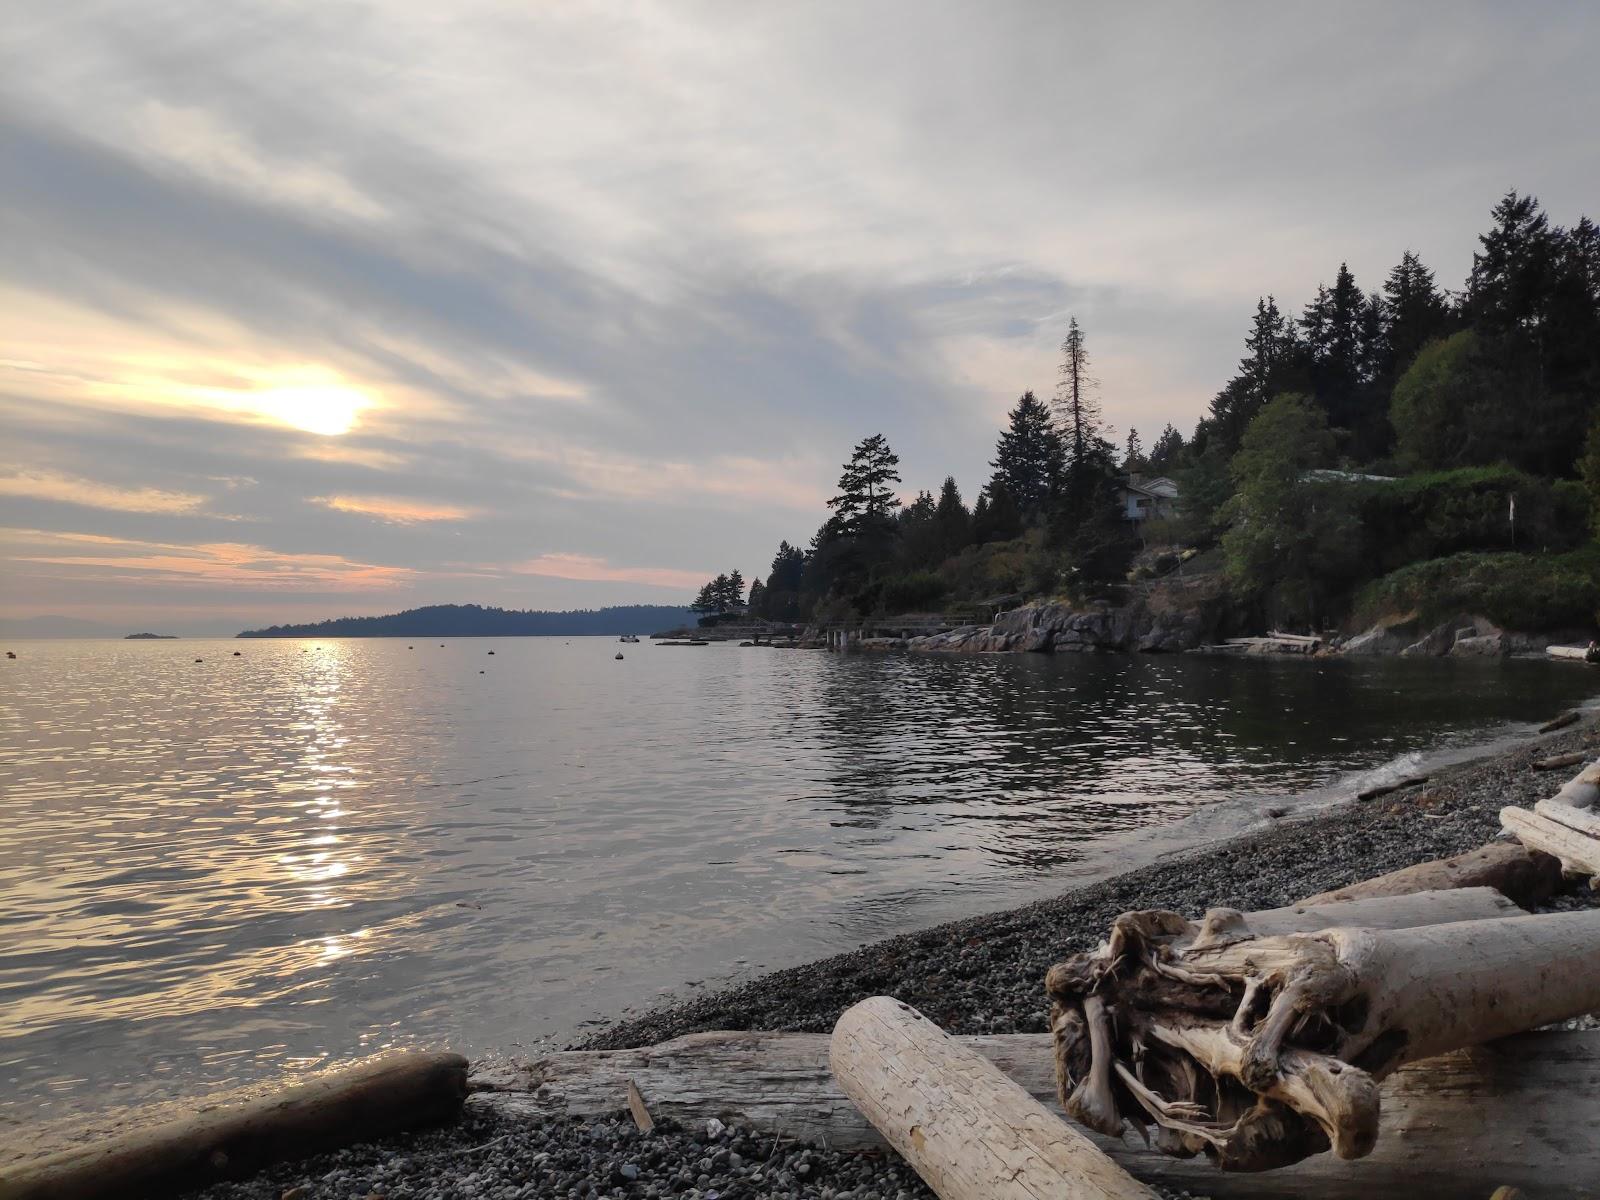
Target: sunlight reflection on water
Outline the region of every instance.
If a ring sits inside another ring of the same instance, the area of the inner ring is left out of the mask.
[[[1111,839],[1235,797],[1293,794],[1348,771],[1581,699],[1591,676],[1535,663],[1313,663],[1174,658],[884,658],[712,647],[691,651],[638,646],[619,664],[607,639],[434,642],[22,642],[0,692],[0,1120],[166,1094],[186,1083],[221,1084],[411,1040],[448,1041],[467,1051],[525,1046],[672,990],[848,947],[868,938],[1024,897],[1065,880]]]

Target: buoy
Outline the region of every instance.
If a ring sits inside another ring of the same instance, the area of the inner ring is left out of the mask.
[[[237,657],[242,656],[242,652],[235,651],[232,656]]]
[[[485,672],[484,670],[480,670],[479,673],[481,674],[485,674]]]
[[[489,650],[491,651],[487,651],[488,655],[492,656],[496,653],[492,650]]]
[[[7,651],[5,656],[9,659],[15,660],[17,656],[13,651]]]
[[[408,650],[413,650],[415,646],[409,645],[408,646]]]
[[[622,652],[618,652],[615,656],[615,660],[623,660],[624,656]]]
[[[198,664],[203,662],[203,658],[197,658],[193,661]]]

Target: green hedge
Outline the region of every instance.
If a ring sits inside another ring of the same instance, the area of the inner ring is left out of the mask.
[[[1600,544],[1590,543],[1574,551],[1556,555],[1505,553],[1461,553],[1404,566],[1367,585],[1358,594],[1355,605],[1356,624],[1364,625],[1382,617],[1413,612],[1429,623],[1460,613],[1484,615],[1503,627],[1526,632],[1600,625]]]
[[[1577,548],[1587,540],[1586,500],[1582,486],[1569,481],[1552,483],[1503,465],[1424,473],[1392,481],[1322,485],[1332,488],[1348,488],[1362,527],[1366,560],[1375,574],[1390,571],[1409,563],[1440,558],[1464,551],[1528,551],[1561,552]],[[1515,547],[1508,515],[1510,497],[1516,496]]]

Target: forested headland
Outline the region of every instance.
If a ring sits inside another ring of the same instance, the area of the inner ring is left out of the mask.
[[[590,610],[556,611],[510,610],[494,607],[452,604],[421,607],[390,615],[336,618],[315,623],[278,625],[239,633],[240,638],[301,637],[400,637],[575,636],[644,633],[692,620],[692,614],[684,607],[652,605],[619,606]]]
[[[1523,630],[1595,626],[1600,614],[1600,228],[1585,215],[1568,227],[1555,224],[1534,197],[1512,192],[1495,205],[1460,291],[1441,287],[1426,264],[1410,251],[1369,291],[1341,263],[1296,314],[1269,294],[1259,299],[1245,335],[1243,357],[1187,438],[1170,422],[1148,445],[1136,429],[1121,437],[1105,420],[1085,330],[1073,318],[1063,341],[1059,377],[1049,400],[1023,392],[997,438],[989,476],[969,506],[954,477],[903,504],[898,459],[884,433],[865,437],[854,447],[824,521],[808,542],[781,542],[766,575],[748,586],[748,611],[766,619],[834,621],[911,612],[974,612],[1033,597],[1115,602],[1139,582],[1176,570],[1216,573],[1237,610],[1256,623],[1319,629],[1405,611],[1424,617],[1470,611]],[[1174,481],[1180,495],[1169,513],[1139,522],[1124,519],[1124,486],[1156,476]],[[693,607],[711,616],[745,609],[744,577],[732,572],[706,584]]]

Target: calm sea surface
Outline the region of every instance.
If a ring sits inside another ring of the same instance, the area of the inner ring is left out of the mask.
[[[527,1052],[609,1015],[930,922],[1023,899],[1154,853],[1142,832],[1201,812],[1180,837],[1258,819],[1262,805],[1395,760],[1546,717],[1596,690],[1596,673],[1550,663],[1244,661],[1195,657],[921,658],[643,645],[557,638],[474,640],[12,642],[20,657],[0,667],[0,1125],[323,1065],[343,1056],[414,1042]]]

